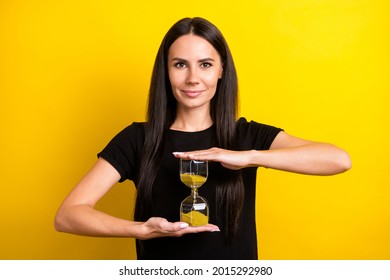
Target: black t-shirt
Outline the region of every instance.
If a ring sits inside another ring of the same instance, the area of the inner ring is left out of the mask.
[[[208,232],[193,234],[188,234],[181,237],[170,237],[158,238],[142,241],[137,239],[137,259],[257,259],[257,246],[255,216],[255,196],[257,167],[242,169],[245,189],[244,204],[239,228],[236,237],[232,243],[226,244],[222,232]],[[179,170],[179,159],[175,158],[172,153],[212,148],[216,146],[216,128],[212,126],[205,130],[197,132],[185,132],[172,130],[168,131],[162,156],[153,189],[152,197],[153,201],[152,217],[163,217],[172,222],[180,221],[180,205],[183,199],[190,195],[190,189],[180,181]],[[142,153],[144,138],[144,123],[134,123],[116,135],[98,156],[103,158],[112,164],[121,175],[120,183],[127,179],[138,182],[138,167]],[[237,128],[238,150],[267,150],[281,129],[275,127],[254,122],[247,122],[243,117],[238,121]],[[224,168],[220,163],[210,162],[209,167],[209,175],[206,183],[199,188],[198,193],[208,201],[209,207],[209,223],[217,224],[215,213],[216,198],[214,192],[213,183],[224,175]],[[139,250],[141,243],[143,250]]]

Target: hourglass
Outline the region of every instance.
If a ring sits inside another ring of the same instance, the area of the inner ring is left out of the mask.
[[[191,195],[187,197],[182,201],[180,209],[180,221],[188,223],[191,226],[199,226],[208,224],[209,210],[208,205],[206,199],[198,195],[198,188],[206,182],[208,174],[208,161],[203,161],[180,159],[180,179],[187,187],[191,188]]]

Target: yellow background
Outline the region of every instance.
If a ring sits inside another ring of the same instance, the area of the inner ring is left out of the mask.
[[[387,178],[389,163],[389,49],[389,2],[384,0],[324,0],[190,1],[89,1],[61,0],[53,1],[1,0],[0,5],[0,118],[1,122],[0,153],[0,259],[135,259],[134,240],[126,239],[80,237],[54,232],[53,218],[58,207],[65,196],[96,160],[96,155],[117,132],[133,121],[144,121],[147,93],[153,61],[162,38],[169,27],[183,16],[202,16],[212,21],[221,29],[229,43],[238,69],[240,88],[240,115],[261,122],[281,127],[291,134],[314,140],[332,142],[346,149],[353,160],[353,169],[341,175],[328,177],[307,176],[262,169],[259,173],[257,217],[260,259],[390,259],[390,190]],[[134,188],[131,182],[116,185],[99,204],[98,208],[120,217],[131,218],[134,201]]]

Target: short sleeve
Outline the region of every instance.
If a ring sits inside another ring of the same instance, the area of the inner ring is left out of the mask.
[[[262,150],[268,150],[276,136],[277,136],[279,132],[283,131],[283,129],[253,121],[248,122],[245,118],[240,118],[237,123],[238,143],[240,150],[247,150],[251,149]]]
[[[119,182],[123,182],[127,179],[135,181],[138,173],[140,154],[142,150],[143,146],[144,138],[144,123],[134,123],[124,129],[115,136],[99,154],[98,152],[98,157],[102,158],[109,162],[119,173],[121,177]]]

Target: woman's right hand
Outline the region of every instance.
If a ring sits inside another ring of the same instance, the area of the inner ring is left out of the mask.
[[[190,227],[187,223],[183,222],[169,222],[164,218],[156,217],[152,217],[145,222],[139,224],[141,227],[140,236],[137,238],[142,240],[161,237],[179,237],[185,234],[191,233],[208,232],[215,232],[220,230],[217,226],[212,224],[208,224],[204,226]]]

